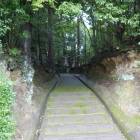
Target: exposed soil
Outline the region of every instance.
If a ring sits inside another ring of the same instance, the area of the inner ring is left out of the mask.
[[[56,77],[52,79],[52,75],[51,75],[47,73],[41,69],[37,69],[34,78],[34,93],[31,101],[28,101],[26,97],[27,96],[26,93],[26,83],[18,83],[14,86],[14,90],[17,94],[15,99],[16,103],[14,107],[13,108],[14,118],[17,124],[16,129],[16,133],[13,138],[15,140],[33,140],[35,135],[36,137],[38,134],[36,131],[37,126],[38,122],[41,118],[39,118],[40,110],[41,112],[42,105],[48,93],[52,88],[56,82],[57,81],[57,77]],[[18,79],[19,78],[16,73],[15,71],[14,74],[14,81]],[[12,73],[11,75],[13,76]]]
[[[139,140],[140,136],[140,68],[138,63],[140,59],[140,53],[137,53],[133,51],[134,52],[128,52],[117,55],[119,56],[114,57],[110,57],[104,58],[95,63],[94,62],[90,64],[91,66],[86,75],[86,77],[83,75],[80,76],[80,78],[88,83],[103,99],[107,104],[112,111],[117,117],[124,125],[128,131],[133,136],[135,140]]]
[[[139,140],[140,132],[140,116],[138,115],[139,113],[139,107],[138,105],[139,101],[137,101],[135,96],[134,96],[132,101],[130,96],[126,99],[122,97],[123,98],[121,101],[121,95],[117,95],[115,94],[115,90],[118,88],[116,87],[121,85],[120,84],[120,83],[117,85],[115,80],[115,82],[114,82],[110,79],[104,80],[102,82],[98,82],[98,84],[95,80],[91,79],[87,79],[84,75],[80,75],[80,78],[86,82],[89,86],[95,90],[106,103],[110,109],[121,122],[134,139],[135,140]],[[119,104],[123,101],[124,101],[123,106]],[[140,98],[140,95],[136,96]],[[132,105],[133,107],[134,108],[130,108]],[[123,89],[123,85],[122,87],[121,91]],[[133,105],[135,104],[138,104],[134,106]],[[122,80],[121,83],[123,84]],[[111,83],[110,85],[108,84]],[[113,86],[114,84],[114,88]],[[128,109],[130,110],[127,110]]]

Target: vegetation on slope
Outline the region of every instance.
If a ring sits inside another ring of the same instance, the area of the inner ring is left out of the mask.
[[[0,139],[3,140],[10,140],[11,138],[15,133],[15,122],[14,122],[11,109],[15,102],[14,100],[15,96],[15,93],[12,91],[13,87],[13,82],[4,76],[2,75],[0,75]]]

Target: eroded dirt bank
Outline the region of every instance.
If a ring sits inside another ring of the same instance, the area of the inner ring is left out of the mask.
[[[13,108],[14,118],[17,124],[16,129],[16,133],[13,138],[15,140],[33,140],[35,135],[36,138],[38,135],[38,131],[36,130],[38,122],[39,121],[44,118],[42,116],[40,117],[39,115],[42,108],[43,103],[48,93],[53,87],[55,84],[57,80],[57,76],[52,79],[52,76],[41,69],[36,69],[36,70],[33,81],[33,95],[31,100],[28,100],[27,89],[28,91],[27,87],[28,83],[23,83],[19,82],[20,76],[20,71],[14,71],[9,73],[10,76],[13,81],[18,81],[14,87],[14,91],[16,92],[16,97],[15,99],[16,103],[14,107]]]
[[[117,117],[124,125],[131,134],[135,140],[138,140],[140,137],[140,53],[138,52],[133,51],[129,51],[127,52],[123,52],[114,57],[106,57],[97,61],[93,61],[93,63],[90,63],[90,67],[91,68],[87,70],[86,78],[84,75],[79,76],[85,81],[103,98],[108,105],[112,111],[112,112],[116,114]]]

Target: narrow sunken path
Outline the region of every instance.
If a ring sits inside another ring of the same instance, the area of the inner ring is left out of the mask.
[[[78,79],[71,75],[67,74],[62,74],[60,78],[60,81],[58,85],[55,90],[51,93],[49,99],[48,98],[47,108],[44,117],[40,133],[39,140],[121,140],[125,139],[121,134],[117,127],[113,122],[109,115],[106,111],[104,107],[101,103],[91,91],[81,83]]]

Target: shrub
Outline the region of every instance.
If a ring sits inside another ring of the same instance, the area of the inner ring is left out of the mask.
[[[13,82],[3,76],[0,75],[0,140],[11,140],[12,135],[14,135],[15,131],[15,122],[13,120],[11,108],[14,104],[14,100],[15,94],[12,90],[13,84]]]

